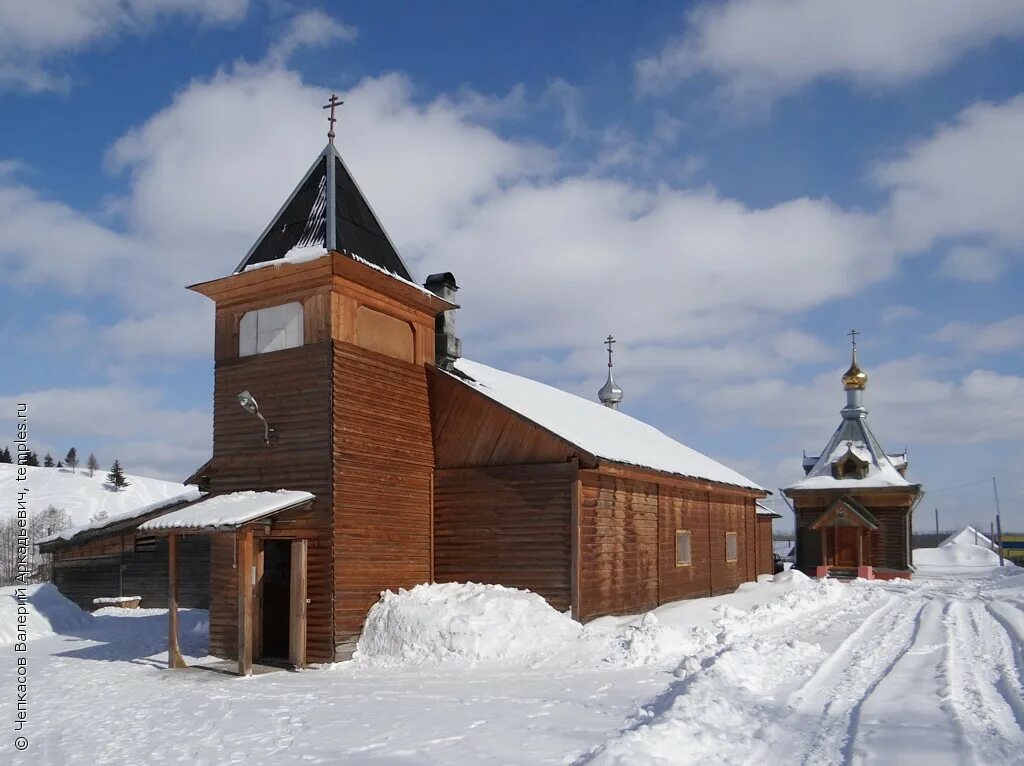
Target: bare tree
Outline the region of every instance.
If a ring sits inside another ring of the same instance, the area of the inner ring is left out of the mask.
[[[94,454],[90,453],[88,457],[87,464],[87,468],[89,472],[89,476],[92,477],[95,470],[100,470],[100,465],[97,459]]]
[[[28,569],[23,580],[19,580],[19,559],[18,555],[19,533],[18,518],[12,517],[0,521],[0,585],[9,585],[25,581],[42,582],[49,579],[51,555],[39,553],[36,547],[38,541],[72,525],[68,513],[51,505],[43,511],[29,517],[27,531],[27,542],[29,546],[26,561]]]

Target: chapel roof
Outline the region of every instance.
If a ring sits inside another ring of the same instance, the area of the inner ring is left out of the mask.
[[[280,209],[235,270],[239,273],[259,264],[288,259],[290,253],[306,251],[334,251],[347,255],[407,281],[415,281],[389,236],[333,144],[329,142],[321,152]]]
[[[910,488],[916,486],[905,479],[901,472],[907,465],[907,454],[888,455],[868,424],[867,411],[860,400],[869,378],[858,366],[855,345],[850,368],[842,377],[843,388],[847,393],[847,406],[841,410],[842,419],[823,451],[816,457],[804,455],[803,464],[806,474],[804,478],[790,485],[786,490],[879,488],[902,487]],[[840,469],[848,461],[858,468],[850,475]]]
[[[759,491],[766,491],[751,480],[722,464],[673,439],[652,426],[622,412],[537,381],[493,368],[461,357],[455,363],[453,373],[443,372],[591,455],[612,462]]]

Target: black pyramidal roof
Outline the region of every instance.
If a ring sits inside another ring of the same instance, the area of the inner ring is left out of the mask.
[[[315,161],[281,209],[236,269],[235,274],[244,271],[247,266],[281,259],[294,248],[319,246],[359,258],[409,281],[415,281],[333,144],[329,143]]]

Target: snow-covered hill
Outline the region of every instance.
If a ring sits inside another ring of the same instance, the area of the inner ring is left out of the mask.
[[[15,514],[17,493],[28,487],[29,514],[44,511],[50,504],[69,513],[73,526],[85,525],[96,514],[104,512],[110,517],[180,495],[185,491],[185,484],[131,475],[127,477],[131,485],[115,493],[106,482],[107,471],[96,471],[93,477],[88,477],[88,471],[78,470],[75,474],[69,469],[27,467],[28,477],[23,483],[16,480],[17,465],[0,464],[0,519],[7,518]]]

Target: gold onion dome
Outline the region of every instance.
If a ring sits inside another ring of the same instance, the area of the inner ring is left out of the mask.
[[[845,391],[856,390],[864,390],[868,381],[868,376],[864,371],[860,369],[857,363],[856,350],[854,350],[850,367],[842,377],[843,386]]]

